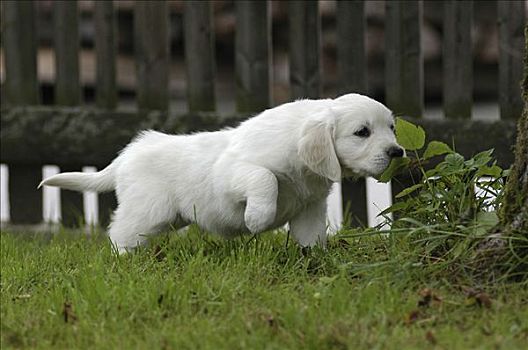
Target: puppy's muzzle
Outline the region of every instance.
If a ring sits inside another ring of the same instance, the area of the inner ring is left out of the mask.
[[[387,154],[391,159],[394,158],[403,157],[404,155],[404,151],[401,147],[393,146],[387,150]]]

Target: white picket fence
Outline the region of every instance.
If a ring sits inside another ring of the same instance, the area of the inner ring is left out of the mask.
[[[367,179],[367,202],[368,224],[373,227],[380,222],[381,218],[377,217],[380,212],[392,204],[391,188],[390,184],[382,184],[371,178]],[[53,223],[58,223],[61,219],[61,214],[60,189],[52,187],[45,186],[42,191],[43,199],[43,210],[42,214],[44,222]],[[341,193],[341,187],[340,183],[335,183],[328,198],[328,210],[327,215],[330,232],[335,232],[340,228],[343,220],[343,203]],[[8,168],[5,164],[0,164],[0,178],[1,182],[0,193],[0,221],[5,222],[9,222],[9,202],[8,183],[9,179]],[[84,214],[85,222],[89,224],[94,224],[98,223],[98,197],[97,193],[89,192],[83,192],[84,206]],[[42,167],[42,177],[46,178],[60,172],[59,167],[54,165],[47,165]],[[83,167],[83,172],[94,172],[98,170],[94,167],[87,167]]]

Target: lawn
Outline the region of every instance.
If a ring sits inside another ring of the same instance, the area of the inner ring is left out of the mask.
[[[72,348],[211,349],[347,349],[421,349],[425,348],[458,349],[476,348],[525,349],[528,342],[528,289],[526,283],[505,281],[483,284],[474,279],[467,269],[453,261],[427,262],[408,236],[346,231],[332,238],[327,250],[302,251],[283,233],[269,233],[256,238],[245,237],[228,241],[202,234],[197,228],[191,228],[187,234],[161,235],[148,248],[123,256],[116,256],[101,233],[88,236],[67,230],[55,236],[1,232],[1,348]]]

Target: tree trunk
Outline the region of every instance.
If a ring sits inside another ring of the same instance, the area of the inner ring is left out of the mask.
[[[515,148],[515,159],[505,187],[504,203],[500,215],[502,228],[513,233],[518,232],[528,236],[528,102],[528,26],[525,29],[525,41],[524,78],[522,84],[522,95],[524,103],[524,109],[518,123],[517,137]]]
[[[485,265],[491,268],[492,278],[495,273],[511,275],[521,279],[528,279],[528,25],[525,31],[524,77],[521,86],[524,105],[523,112],[518,122],[516,142],[514,151],[515,159],[505,185],[503,203],[499,215],[500,221],[498,226],[492,231],[487,239],[477,248],[477,256],[484,257]]]

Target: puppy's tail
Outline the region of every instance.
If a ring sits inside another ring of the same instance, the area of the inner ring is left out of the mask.
[[[60,187],[65,189],[79,191],[83,191],[106,192],[115,189],[115,164],[112,163],[101,171],[93,173],[73,172],[62,173],[50,177],[44,180],[39,184],[38,188],[44,185]]]

